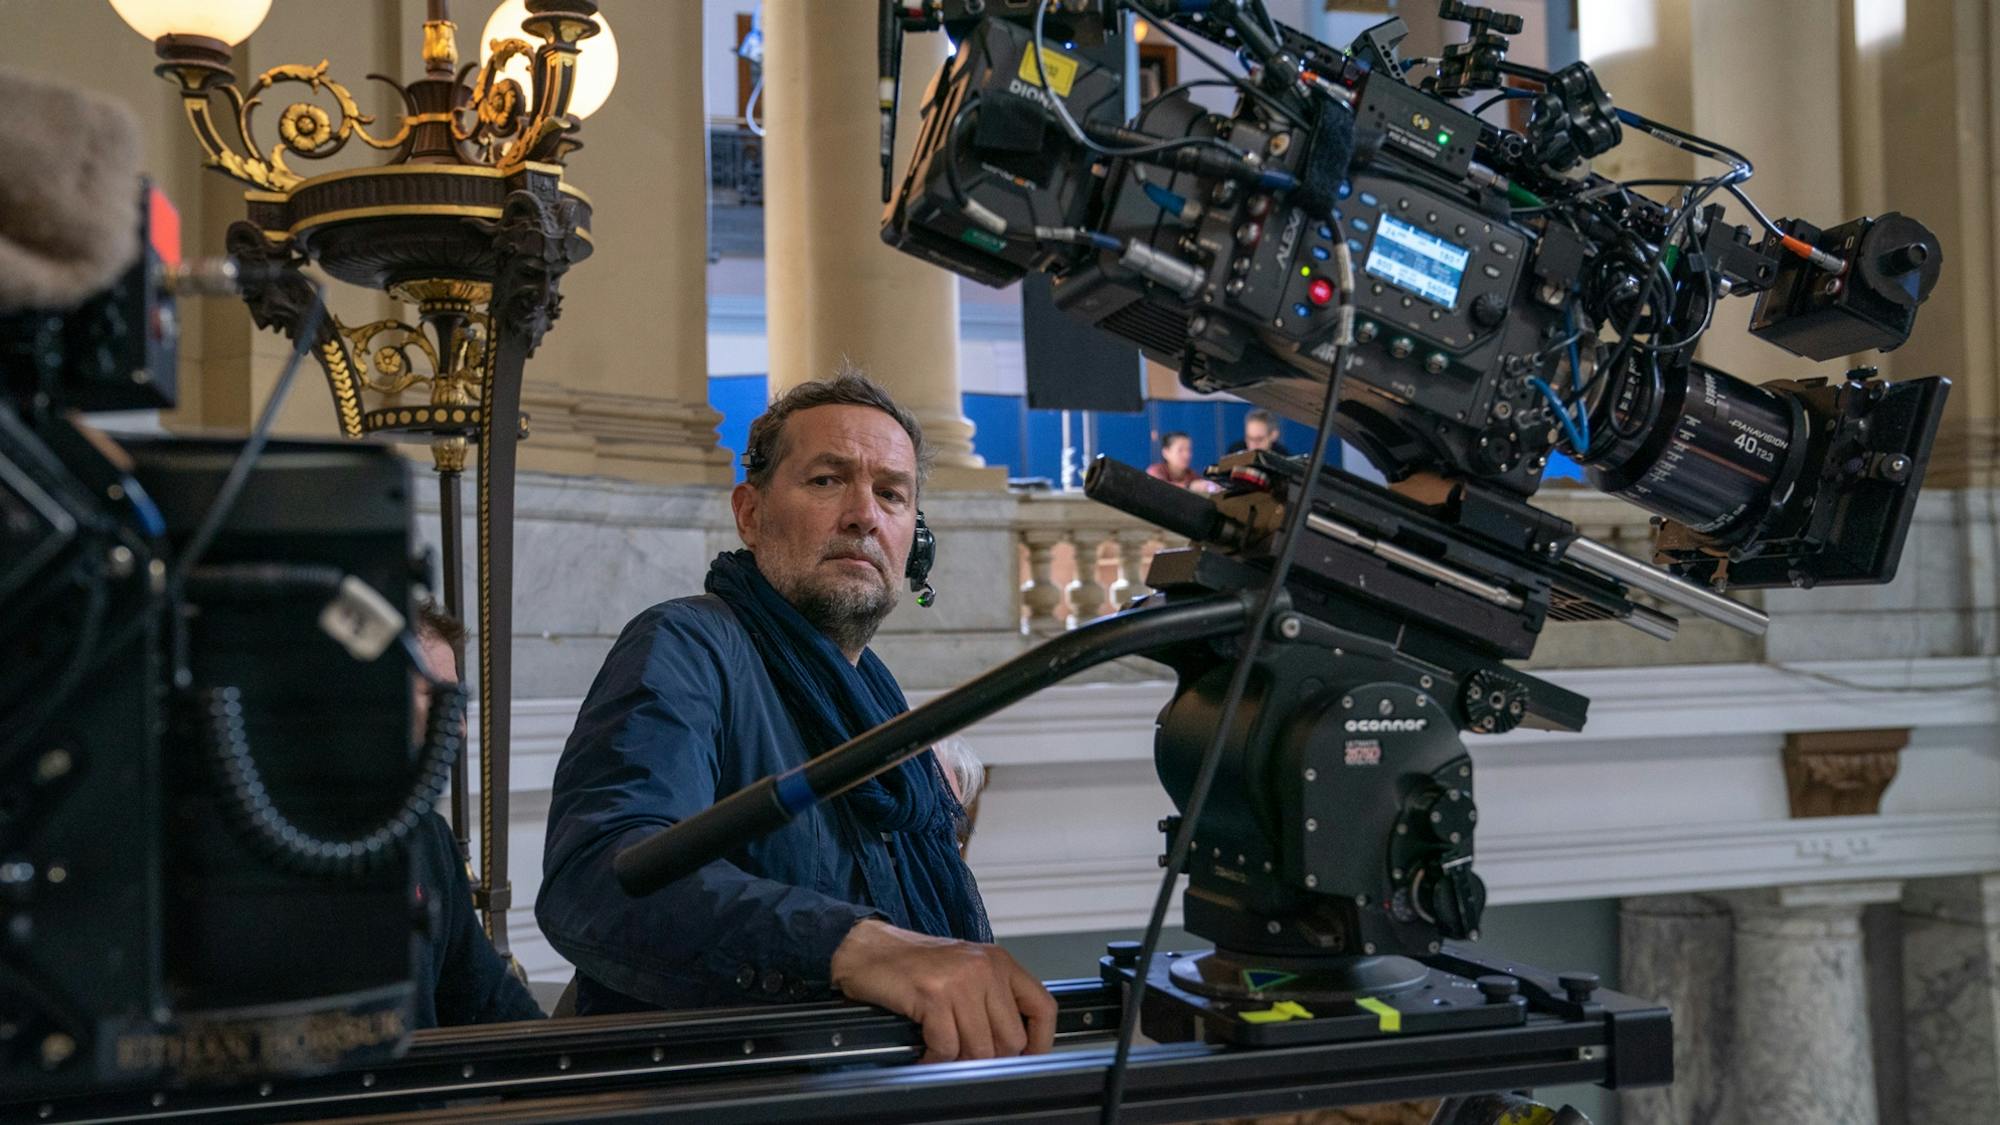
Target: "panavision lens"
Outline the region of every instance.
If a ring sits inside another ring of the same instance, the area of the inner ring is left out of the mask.
[[[1599,426],[1613,427],[1612,410],[1617,414],[1617,431],[1585,465],[1593,486],[1680,523],[1720,544],[1739,542],[1753,533],[1771,504],[1784,502],[1794,476],[1794,445],[1806,441],[1804,410],[1798,402],[1695,361],[1666,369],[1657,383],[1645,378],[1625,380],[1617,404],[1598,404]],[[1618,431],[1634,434],[1630,439],[1614,436]]]

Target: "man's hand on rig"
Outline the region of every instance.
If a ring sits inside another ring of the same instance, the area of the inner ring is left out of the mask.
[[[927,936],[870,919],[856,925],[836,950],[831,963],[832,985],[850,999],[874,1004],[919,1022],[926,1047],[922,1062],[942,1062],[1046,1053],[1053,1045],[1057,1007],[1047,990],[999,946]]]

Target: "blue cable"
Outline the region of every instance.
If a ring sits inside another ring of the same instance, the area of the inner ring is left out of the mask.
[[[1572,417],[1568,407],[1553,388],[1543,379],[1538,376],[1531,376],[1527,382],[1545,397],[1552,406],[1575,452],[1580,456],[1588,449],[1589,441],[1586,433],[1579,429],[1577,421]],[[1587,428],[1588,422],[1586,416],[1583,425]]]
[[[1186,206],[1187,199],[1159,185],[1149,181],[1144,183],[1143,190],[1147,197],[1164,211],[1177,217],[1182,213]]]
[[[1568,347],[1570,366],[1569,386],[1574,394],[1581,385],[1580,352],[1573,320],[1573,305],[1564,303],[1564,331],[1569,340]],[[1575,405],[1583,444],[1574,448],[1577,456],[1586,455],[1591,440],[1589,427],[1588,406],[1579,400]]]
[[[129,476],[120,479],[127,503],[138,519],[142,533],[149,538],[158,539],[167,533],[166,521],[155,503],[137,480]]]

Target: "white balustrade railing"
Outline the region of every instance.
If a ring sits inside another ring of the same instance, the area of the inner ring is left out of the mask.
[[[1148,592],[1144,580],[1146,567],[1163,542],[1160,531],[1148,523],[1074,493],[1025,493],[1021,493],[1015,524],[1021,559],[1020,599],[1024,632],[1049,636],[1111,611]]]
[[[1049,636],[1111,611],[1148,592],[1144,579],[1154,553],[1164,545],[1180,545],[1185,541],[1164,536],[1155,526],[1075,493],[1021,492],[1015,522],[1020,560],[1020,611],[1024,633]],[[1647,513],[1621,500],[1586,489],[1547,489],[1535,498],[1536,505],[1573,522],[1581,533],[1634,557],[1649,558],[1651,535]]]

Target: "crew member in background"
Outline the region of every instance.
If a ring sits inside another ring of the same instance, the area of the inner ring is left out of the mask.
[[[1271,411],[1259,408],[1250,410],[1245,417],[1243,439],[1231,445],[1227,452],[1232,454],[1249,450],[1259,450],[1268,451],[1278,456],[1288,457],[1293,455],[1279,439],[1279,421]]]
[[[946,781],[962,812],[955,829],[959,850],[962,856],[969,845],[979,795],[985,784],[986,768],[971,748],[960,736],[951,736],[936,743],[933,747]]]
[[[412,840],[413,893],[429,927],[416,968],[416,1027],[496,1023],[545,1018],[544,1014],[526,987],[495,950],[480,923],[474,904],[464,858],[449,824],[433,810],[421,819]],[[455,652],[465,642],[462,625],[427,601],[420,606],[416,638],[428,669],[440,682],[459,682]],[[424,730],[430,702],[430,684],[418,676],[415,697],[416,730]]]
[[[1184,432],[1168,432],[1162,436],[1160,446],[1161,459],[1147,468],[1148,475],[1177,486],[1200,492],[1213,492],[1218,487],[1193,469],[1191,465],[1192,451],[1191,437]]]
[[[744,457],[746,480],[730,497],[744,549],[719,555],[705,578],[706,594],[667,601],[640,614],[620,634],[584,702],[555,774],[537,918],[554,947],[575,964],[577,1013],[788,1002],[839,994],[908,1016],[920,1023],[928,1060],[985,1058],[1049,1050],[1056,1005],[1042,985],[993,943],[977,887],[957,848],[963,813],[935,753],[923,754],[836,799],[811,805],[783,827],[647,897],[628,897],[614,876],[619,851],[761,779],[784,772],[907,709],[901,689],[867,645],[895,603],[913,543],[928,452],[915,418],[866,377],[846,370],[831,380],[801,384],[783,395],[751,425]]]

